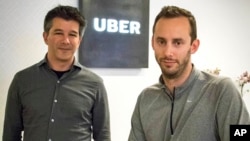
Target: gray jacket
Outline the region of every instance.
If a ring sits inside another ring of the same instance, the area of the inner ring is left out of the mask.
[[[229,141],[230,135],[229,129],[231,124],[250,124],[249,114],[239,92],[233,83],[229,78],[218,76],[214,76],[205,72],[203,72],[193,68],[193,70],[187,81],[180,87],[175,88],[174,94],[170,94],[170,93],[163,83],[162,78],[160,78],[160,82],[145,89],[142,92],[139,96],[134,111],[131,122],[132,126],[128,141]]]

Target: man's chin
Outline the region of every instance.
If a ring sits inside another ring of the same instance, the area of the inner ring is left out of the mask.
[[[72,57],[60,57],[58,60],[61,62],[68,62],[72,60]]]
[[[179,71],[174,68],[170,68],[172,67],[166,68],[166,67],[162,69],[162,72],[165,77],[170,78],[175,78],[175,77],[177,73]]]
[[[161,65],[161,68],[165,70],[166,71],[172,72],[173,70],[173,72],[176,71],[177,71],[176,65],[172,64],[167,64],[169,65],[163,64],[165,65]]]

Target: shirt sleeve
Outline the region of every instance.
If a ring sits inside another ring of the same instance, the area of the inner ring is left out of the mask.
[[[222,80],[218,85],[218,89],[221,96],[220,101],[218,105],[218,109],[216,119],[217,119],[218,129],[217,127],[218,131],[220,137],[222,141],[226,141],[230,140],[230,125],[250,124],[250,119],[248,111],[242,98],[239,92],[231,80],[230,78]]]
[[[109,141],[111,140],[110,133],[110,121],[109,108],[108,99],[105,87],[103,83],[101,81],[98,86],[97,94],[96,95],[96,100],[93,109],[93,137],[95,141]]]
[[[3,141],[21,141],[21,133],[23,129],[22,116],[22,108],[20,100],[18,94],[19,94],[18,83],[19,81],[17,75],[15,75],[14,79],[13,79],[9,88],[6,105],[5,114],[4,124],[3,133]]]
[[[140,95],[137,100],[137,102],[132,116],[131,123],[131,128],[128,141],[146,141],[145,136],[141,122],[140,109],[139,110],[140,106],[140,101],[141,95]]]

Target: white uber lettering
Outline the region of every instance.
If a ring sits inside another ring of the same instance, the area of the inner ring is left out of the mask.
[[[128,23],[129,25],[129,21],[125,20],[120,20],[119,25],[119,29],[120,33],[129,33],[129,29],[128,31],[129,28]]]
[[[105,31],[106,27],[106,19],[102,19],[100,25],[99,22],[99,18],[94,18],[94,28],[96,31],[101,32]]]
[[[107,31],[110,32],[117,32],[118,30],[118,21],[114,19],[108,19],[107,22]]]
[[[132,34],[136,33],[134,34],[140,34],[140,23],[135,21],[131,21],[130,24],[130,33]]]
[[[103,31],[114,33],[118,32],[119,33],[126,34],[130,33],[131,34],[140,34],[140,27],[141,29],[140,23],[136,21],[120,20],[112,19],[108,19],[102,18],[101,20],[98,18],[94,18],[94,29],[99,32],[105,32]]]

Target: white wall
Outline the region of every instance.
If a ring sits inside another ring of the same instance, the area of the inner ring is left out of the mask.
[[[250,71],[250,64],[248,60],[249,56],[248,54],[250,50],[248,41],[250,36],[250,1],[246,0],[236,1],[238,0],[214,0],[210,1],[190,0],[150,0],[150,39],[152,35],[151,31],[155,16],[160,10],[163,5],[177,5],[188,9],[196,16],[198,27],[198,36],[202,42],[199,51],[193,57],[193,61],[196,66],[201,69],[214,69],[217,67],[221,69],[221,75],[226,75],[235,80],[242,72],[246,70]],[[0,136],[2,131],[6,98],[9,85],[15,73],[20,70],[41,60],[46,52],[47,48],[43,42],[42,36],[43,26],[43,19],[48,10],[59,4],[68,4],[73,6],[77,6],[78,0],[24,0],[20,1],[12,0],[0,0],[0,25],[1,29],[0,36],[0,91]],[[143,88],[157,82],[160,74],[159,68],[155,61],[153,51],[149,42],[149,68],[145,69],[92,69],[103,77],[108,92],[111,116],[111,129],[113,141],[123,141],[127,140],[130,128],[130,120],[137,97]],[[244,98],[248,104],[248,109],[250,106],[250,92]]]

